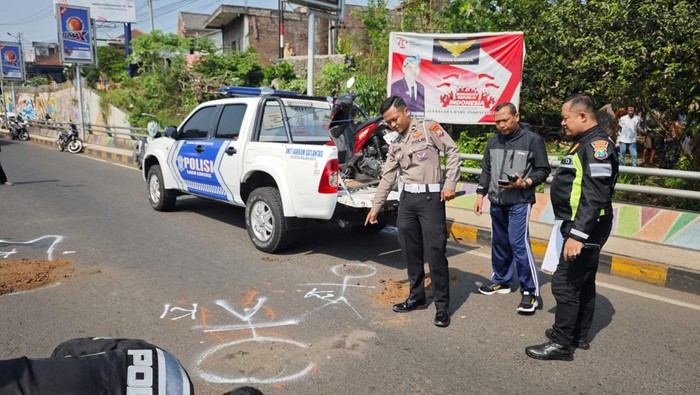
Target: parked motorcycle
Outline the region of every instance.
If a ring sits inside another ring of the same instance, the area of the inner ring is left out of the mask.
[[[137,143],[134,148],[133,160],[137,165],[140,170],[143,168],[143,162],[145,155],[146,148],[153,138],[160,137],[160,127],[157,121],[150,121],[147,125],[148,137],[142,137]]]
[[[338,149],[339,169],[344,178],[352,178],[356,179],[363,178],[376,180],[381,177],[383,164],[386,159],[392,134],[394,134],[383,121],[382,117],[369,118],[365,112],[353,102],[359,95],[350,91],[355,81],[354,77],[349,79],[347,83],[348,93],[339,97],[334,101],[331,111],[331,120],[329,134],[333,143]],[[357,118],[365,120],[361,122],[355,122]]]
[[[29,134],[27,129],[28,127],[28,122],[19,115],[15,118],[11,118],[9,122],[10,129],[11,135],[11,139],[13,140],[17,139],[21,141],[25,141],[29,140]]]
[[[76,154],[82,151],[84,145],[82,140],[78,137],[78,133],[77,129],[75,125],[71,123],[71,129],[69,132],[61,131],[59,132],[59,136],[57,140],[58,149],[62,152],[67,148],[70,153]]]

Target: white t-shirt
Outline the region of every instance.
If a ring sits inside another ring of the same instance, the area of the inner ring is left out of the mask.
[[[619,141],[622,143],[635,143],[636,141],[637,133],[641,119],[640,117],[636,115],[632,117],[626,115],[620,118],[619,123],[621,129],[619,133]]]

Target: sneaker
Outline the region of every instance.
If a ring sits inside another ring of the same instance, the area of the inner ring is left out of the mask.
[[[534,312],[538,305],[537,297],[531,294],[528,291],[524,291],[522,295],[522,299],[517,309],[519,313],[520,312],[530,313]]]
[[[4,183],[4,185],[8,186],[12,186],[15,184],[12,182],[8,181]]]
[[[510,294],[511,290],[510,286],[497,284],[493,284],[487,285],[483,285],[478,288],[479,292],[485,295],[492,295],[496,293],[501,294]]]

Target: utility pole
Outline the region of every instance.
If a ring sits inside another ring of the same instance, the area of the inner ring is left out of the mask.
[[[279,51],[278,56],[280,59],[284,58],[284,4],[284,0],[279,0],[278,4],[279,6],[279,12],[278,16],[279,22]]]
[[[149,10],[150,26],[150,32],[151,34],[154,30],[154,18],[152,0],[147,0]]]

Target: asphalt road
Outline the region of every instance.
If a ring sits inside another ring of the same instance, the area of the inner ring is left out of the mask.
[[[20,249],[14,258],[47,256],[50,240],[54,242],[53,257],[74,260],[74,276],[52,287],[25,293],[0,296],[0,358],[47,357],[59,342],[75,337],[104,336],[142,338],[174,353],[188,370],[198,394],[219,394],[248,382],[268,394],[447,393],[699,393],[697,356],[700,352],[700,297],[600,274],[593,343],[589,351],[576,351],[574,362],[545,362],[528,359],[524,347],[545,341],[543,331],[553,323],[554,302],[547,275],[541,277],[544,308],[531,317],[516,314],[520,294],[482,296],[475,289],[490,276],[489,249],[476,246],[450,246],[452,325],[445,329],[433,326],[434,308],[407,314],[392,313],[382,292],[388,282],[406,280],[395,236],[388,231],[368,238],[327,224],[314,225],[300,233],[292,249],[278,256],[258,252],[248,240],[242,209],[191,197],[179,198],[175,212],[159,213],[150,208],[141,174],[130,168],[40,146],[1,139],[0,160],[15,187],[0,186],[0,240],[27,241],[53,236]]]

